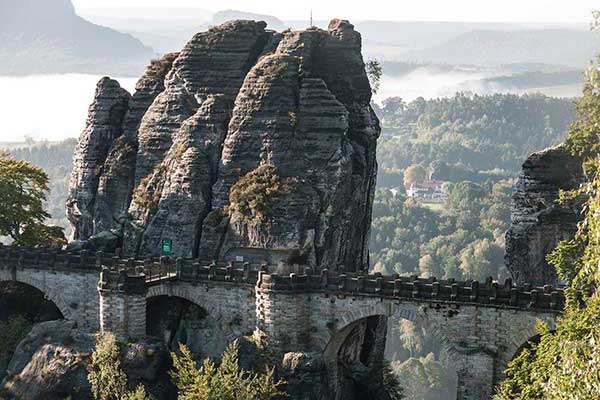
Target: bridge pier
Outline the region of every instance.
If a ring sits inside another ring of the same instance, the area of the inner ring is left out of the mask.
[[[145,277],[142,273],[138,276],[129,276],[125,270],[118,272],[109,271],[106,267],[101,273],[98,288],[100,303],[100,332],[112,332],[120,339],[138,339],[146,336],[146,290]]]
[[[494,367],[495,355],[485,349],[473,349],[466,349],[460,353],[455,351],[450,356],[455,362],[457,376],[458,380],[457,385],[457,400],[487,400],[492,399],[494,391]]]

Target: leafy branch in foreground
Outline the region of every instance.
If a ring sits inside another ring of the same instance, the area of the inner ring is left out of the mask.
[[[588,73],[583,98],[578,105],[579,120],[573,124],[565,145],[572,155],[581,157],[588,182],[572,193],[561,195],[562,201],[567,201],[583,196],[587,199],[582,209],[584,220],[579,224],[577,233],[573,239],[561,243],[547,259],[556,266],[559,275],[568,285],[565,292],[567,301],[564,313],[558,322],[555,332],[550,331],[549,327],[541,323],[538,327],[540,342],[529,346],[511,362],[507,371],[507,378],[498,389],[497,400],[531,400],[600,399],[600,293],[597,289],[600,282],[600,177],[600,140],[600,76],[597,66],[593,66]]]

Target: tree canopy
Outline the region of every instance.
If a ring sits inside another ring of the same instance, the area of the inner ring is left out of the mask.
[[[404,173],[404,177],[403,182],[405,187],[409,187],[413,184],[421,183],[427,179],[427,172],[425,168],[420,165],[412,165],[406,169]]]
[[[44,170],[25,161],[16,160],[6,153],[1,153],[0,158],[0,236],[10,237],[15,244],[30,246],[60,244],[64,243],[64,235],[61,228],[45,226],[44,222],[51,216],[45,211],[45,203],[49,189],[49,179]]]

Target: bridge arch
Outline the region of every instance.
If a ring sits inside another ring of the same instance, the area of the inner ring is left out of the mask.
[[[200,307],[206,311],[210,317],[214,319],[220,326],[228,342],[231,342],[243,334],[234,328],[235,322],[243,317],[239,314],[232,315],[229,311],[223,309],[219,303],[219,299],[210,295],[208,291],[197,287],[191,288],[185,287],[181,285],[163,284],[149,288],[146,297],[146,301],[159,297],[176,297],[186,300],[195,305]]]
[[[63,298],[62,294],[57,290],[47,286],[44,282],[26,275],[27,276],[17,276],[17,279],[4,280],[0,280],[0,283],[9,282],[24,284],[34,288],[43,293],[45,298],[53,303],[58,308],[64,319],[69,320],[76,321],[76,319],[72,309]]]
[[[511,332],[511,338],[506,347],[498,356],[498,363],[501,376],[504,376],[504,373],[509,363],[521,353],[531,343],[539,342],[540,336],[536,328],[537,323],[538,321],[546,323],[550,331],[554,331],[556,328],[556,319],[552,316],[539,316],[536,318],[532,318],[528,325],[519,329],[513,329]]]
[[[354,308],[342,314],[336,321],[333,332],[343,332],[345,328],[356,322],[369,317],[378,316],[384,316],[388,318],[398,318],[410,321],[426,329],[440,345],[443,352],[449,355],[454,351],[454,346],[452,342],[445,333],[443,327],[438,324],[428,315],[427,310],[423,305],[419,305],[407,302],[397,303],[379,301],[376,303],[372,303]],[[324,342],[328,343],[331,338],[327,338]]]
[[[428,306],[411,302],[383,301],[379,300],[372,302],[367,299],[367,303],[359,306],[355,303],[336,318],[334,323],[328,334],[328,340],[324,347],[324,359],[327,366],[330,398],[343,399],[344,384],[340,385],[348,374],[348,370],[344,368],[344,362],[340,363],[340,358],[347,357],[347,347],[356,347],[356,343],[357,329],[360,330],[360,325],[368,325],[367,329],[378,329],[378,321],[389,327],[391,322],[402,319],[412,322],[417,326],[425,329],[432,338],[440,352],[446,357],[451,357],[454,348],[451,341],[443,330],[438,325],[434,314],[429,315]],[[364,347],[369,345],[368,339],[361,344],[369,353],[369,349]],[[452,370],[453,379],[457,379],[456,371]],[[390,343],[381,344],[381,351]],[[388,329],[387,336],[392,333]],[[375,390],[371,386],[368,390]],[[377,376],[370,379],[378,379]]]

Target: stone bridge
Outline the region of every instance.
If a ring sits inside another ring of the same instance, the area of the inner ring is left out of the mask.
[[[56,305],[66,319],[76,321],[79,327],[92,331],[111,331],[124,338],[138,338],[146,334],[146,301],[159,295],[180,297],[200,306],[217,321],[229,340],[258,330],[263,332],[274,353],[281,356],[289,352],[302,352],[322,354],[332,382],[340,375],[342,348],[359,324],[389,317],[405,318],[423,326],[436,337],[457,370],[458,380],[458,399],[489,399],[507,364],[527,342],[536,337],[535,325],[538,320],[545,321],[552,328],[564,305],[563,292],[551,287],[515,287],[510,280],[500,284],[490,279],[486,283],[384,276],[337,272],[318,271],[297,266],[272,266],[237,263],[222,265],[196,260],[172,259],[125,260],[118,255],[82,252],[75,254],[51,251],[0,247],[0,281],[14,281],[35,287]],[[339,399],[334,387],[331,398]]]

